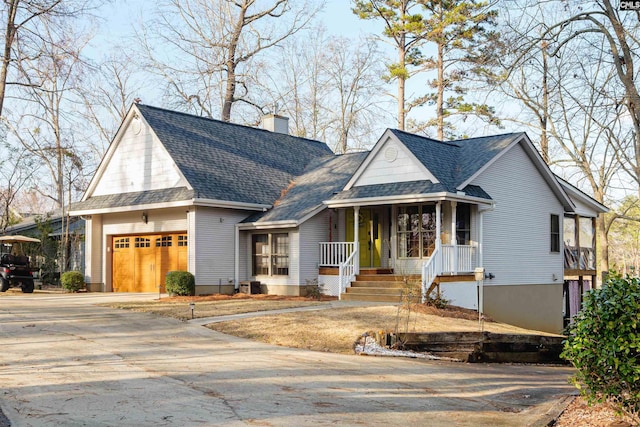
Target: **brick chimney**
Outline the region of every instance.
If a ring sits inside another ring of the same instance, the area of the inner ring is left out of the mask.
[[[288,122],[290,118],[274,114],[269,114],[262,117],[261,122],[261,127],[266,130],[279,133],[285,134],[289,134],[289,129]]]

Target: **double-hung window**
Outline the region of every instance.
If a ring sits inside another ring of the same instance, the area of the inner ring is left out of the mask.
[[[265,275],[276,276],[287,276],[289,273],[289,237],[288,233],[267,233],[263,234],[252,234],[252,241],[253,276]]]
[[[560,252],[560,219],[559,215],[551,214],[550,219],[551,219],[550,226],[550,252]]]

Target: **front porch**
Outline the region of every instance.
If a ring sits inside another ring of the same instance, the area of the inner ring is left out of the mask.
[[[476,245],[441,245],[438,241],[431,256],[416,270],[407,271],[406,264],[401,267],[402,273],[390,268],[360,267],[355,260],[360,259],[356,244],[352,242],[322,242],[320,246],[320,257],[319,274],[329,294],[339,296],[340,300],[359,301],[399,302],[408,297],[424,301],[428,295],[442,283],[474,281],[474,270],[478,264],[478,251]],[[411,264],[417,264],[414,260]]]

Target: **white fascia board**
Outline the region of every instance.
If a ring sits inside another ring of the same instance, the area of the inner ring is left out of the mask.
[[[595,216],[597,216],[597,213],[604,213],[609,212],[610,209],[576,187],[571,184],[565,180],[555,175],[560,184],[569,195],[584,204],[591,207],[595,212]]]
[[[260,222],[244,223],[238,224],[238,228],[241,230],[273,229],[296,228],[299,226],[298,221],[291,221],[288,220],[284,221]]]
[[[193,206],[193,200],[181,200],[181,201],[146,204],[124,206],[118,207],[110,207],[93,209],[73,210],[69,212],[69,216],[78,216],[91,215],[115,213],[130,212],[144,210],[152,210],[169,208],[180,207]]]
[[[422,194],[416,194],[397,196],[390,196],[366,198],[335,200],[329,200],[322,202],[330,208],[341,208],[358,206],[381,205],[397,204],[416,203],[430,201],[441,201],[448,200],[452,201],[469,202],[474,204],[489,205],[493,205],[493,201],[481,198],[456,194],[444,192],[439,193],[434,193],[426,195]]]
[[[272,205],[252,204],[205,199],[190,199],[171,202],[162,202],[156,203],[135,205],[116,207],[109,207],[101,208],[70,211],[70,215],[74,216],[113,213],[160,209],[177,207],[194,206],[214,207],[230,209],[256,211],[267,211]]]

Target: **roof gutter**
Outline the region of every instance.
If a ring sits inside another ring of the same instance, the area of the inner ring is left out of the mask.
[[[215,207],[220,208],[237,209],[253,211],[265,211],[271,208],[272,205],[246,203],[207,199],[190,199],[171,202],[164,202],[114,207],[109,207],[94,209],[86,209],[70,210],[69,215],[74,216],[93,215],[111,213],[118,213],[147,210],[191,206]]]
[[[299,222],[292,220],[285,220],[283,221],[261,222],[246,223],[242,223],[238,224],[238,228],[241,230],[272,229],[281,228],[295,228],[299,226]]]
[[[414,194],[398,196],[389,196],[365,198],[361,198],[337,200],[328,200],[323,202],[328,208],[340,208],[358,206],[364,206],[380,204],[409,203],[416,202],[449,200],[456,201],[462,201],[485,205],[494,205],[492,200],[472,196],[468,196],[461,192],[457,193],[439,192],[441,193],[421,194]]]

